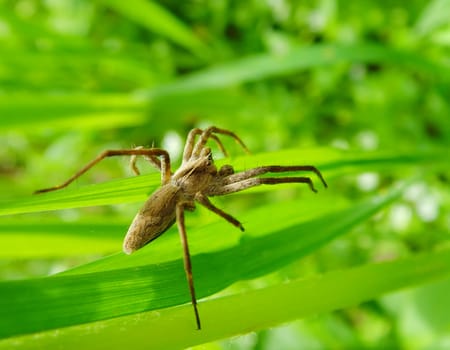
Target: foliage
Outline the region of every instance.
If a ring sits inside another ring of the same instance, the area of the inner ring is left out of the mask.
[[[247,336],[206,344],[202,348],[270,349],[307,348],[443,348],[449,340],[449,294],[448,149],[450,143],[449,44],[448,0],[379,3],[367,0],[357,2],[233,1],[69,1],[6,0],[0,3],[0,128],[1,132],[0,271],[0,348],[120,348],[184,348],[249,332]],[[265,164],[316,164],[330,185],[326,191],[312,175],[318,194],[301,185],[266,186],[213,200],[244,223],[245,234],[200,207],[187,215],[189,239],[204,330],[196,332],[182,265],[181,250],[175,228],[130,257],[119,252],[123,235],[136,210],[159,183],[159,174],[138,163],[145,175],[134,177],[124,171],[126,160],[106,160],[62,191],[32,197],[33,190],[60,183],[104,149],[157,145],[169,149],[176,168],[186,133],[194,126],[215,125],[235,131],[254,153],[244,156],[238,146],[223,138],[231,157],[224,160],[214,148],[217,164],[232,164],[237,171]]]

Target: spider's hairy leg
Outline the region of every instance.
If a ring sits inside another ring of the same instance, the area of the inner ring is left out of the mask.
[[[159,158],[156,157],[158,156],[152,155],[148,155],[143,157],[147,160],[155,167],[159,170],[161,170],[161,162]],[[140,175],[140,172],[136,164],[138,155],[133,155],[130,157],[130,161],[129,163],[132,170],[136,175]],[[139,146],[134,148],[135,149],[144,149],[144,147],[143,146]]]
[[[321,173],[315,166],[308,165],[288,166],[278,166],[263,166],[251,169],[228,176],[224,180],[226,184],[230,184],[251,178],[260,175],[271,172],[272,173],[276,173],[296,171],[310,171],[315,173],[321,181],[326,189],[328,186]]]
[[[242,224],[235,218],[234,217],[213,205],[207,196],[199,192],[195,195],[195,200],[197,201],[208,209],[212,211],[223,218],[229,222],[233,225],[237,227],[242,231],[244,231],[244,228]]]
[[[230,131],[225,129],[221,129],[213,126],[206,128],[202,133],[199,140],[197,142],[194,147],[192,151],[192,156],[198,157],[200,155],[201,151],[210,137],[214,134],[221,134],[229,136],[233,138],[245,151],[245,152],[250,153],[248,149],[240,138],[234,133]]]
[[[191,158],[193,150],[195,143],[195,137],[202,134],[204,132],[203,130],[198,128],[195,128],[190,131],[188,135],[183,153],[183,162],[187,161]],[[226,157],[228,156],[227,152],[219,138],[215,135],[211,134],[210,137],[212,139],[216,142],[221,151],[224,155]]]
[[[192,267],[189,250],[184,220],[184,216],[185,204],[188,208],[192,208],[193,204],[189,203],[178,203],[176,207],[176,220],[178,227],[179,234],[183,249],[184,263],[185,272],[187,280],[189,287],[191,297],[191,301],[193,306],[196,319],[197,327],[200,331],[201,327],[200,318],[197,306],[197,300],[196,300],[194,284],[192,272]]]
[[[161,164],[161,175],[162,183],[165,184],[170,181],[171,174],[170,157],[167,151],[162,149],[154,148],[152,149],[137,149],[115,150],[107,150],[103,152],[98,156],[86,165],[66,181],[59,185],[35,191],[35,194],[41,193],[48,192],[61,189],[66,187],[76,179],[85,173],[91,168],[102,160],[109,157],[118,156],[153,156],[162,157],[163,161]]]
[[[269,177],[267,178],[250,178],[232,183],[227,184],[217,188],[212,192],[208,194],[214,196],[220,195],[224,195],[241,191],[253,187],[264,184],[273,185],[283,183],[303,183],[308,184],[310,188],[313,192],[317,192],[313,185],[312,180],[308,177],[284,177],[274,178]]]

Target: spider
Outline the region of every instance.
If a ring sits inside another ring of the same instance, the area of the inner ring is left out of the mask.
[[[190,256],[185,226],[185,210],[194,211],[196,201],[244,232],[244,227],[236,218],[217,207],[210,201],[209,197],[224,195],[240,191],[263,184],[273,185],[283,183],[307,183],[313,192],[317,192],[313,185],[312,180],[308,177],[256,177],[268,173],[278,173],[294,171],[311,171],[317,175],[326,188],[327,184],[316,166],[308,165],[278,166],[279,165],[262,166],[236,173],[231,165],[224,165],[219,169],[215,166],[211,150],[206,144],[209,139],[215,141],[223,154],[228,155],[217,134],[231,136],[247,153],[247,148],[239,137],[231,131],[212,126],[205,129],[194,128],[188,134],[183,153],[181,166],[172,174],[170,156],[164,149],[138,147],[133,149],[115,150],[106,150],[82,168],[65,182],[57,186],[39,190],[34,193],[40,193],[58,190],[64,188],[99,162],[105,158],[116,156],[130,156],[130,166],[137,175],[141,174],[136,165],[137,156],[142,156],[161,172],[161,187],[150,196],[132,222],[125,237],[123,244],[123,250],[126,254],[130,254],[146,245],[161,235],[176,222],[177,223],[184,254],[184,268],[189,288],[196,321],[197,328],[201,329],[200,319],[195,293]]]

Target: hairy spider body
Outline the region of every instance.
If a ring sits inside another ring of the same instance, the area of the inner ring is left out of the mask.
[[[153,193],[136,215],[131,224],[125,237],[123,244],[123,251],[127,254],[134,252],[158,237],[174,224],[176,219],[176,208],[181,192],[180,188],[171,184],[167,184],[162,187]]]
[[[123,245],[123,249],[125,253],[130,254],[146,245],[158,237],[174,224],[176,220],[176,211],[177,205],[181,205],[185,209],[190,210],[194,210],[196,200],[203,204],[205,200],[204,196],[213,195],[215,188],[219,186],[224,174],[229,174],[229,166],[225,166],[225,170],[219,175],[216,167],[213,162],[210,148],[204,148],[203,154],[198,158],[189,160],[183,165],[170,177],[170,181],[154,192],[148,199],[133,220],[125,237]]]
[[[60,185],[37,191],[36,193],[47,192],[64,188],[104,158],[114,156],[131,156],[130,166],[138,176],[139,171],[136,165],[136,156],[143,156],[153,165],[160,170],[162,186],[152,194],[135,217],[130,226],[124,240],[123,249],[127,255],[141,248],[161,235],[176,222],[182,243],[185,271],[189,287],[198,330],[201,326],[195,294],[189,250],[184,220],[184,210],[195,210],[195,202],[199,203],[223,218],[244,232],[242,224],[235,218],[212,204],[208,197],[223,195],[240,191],[263,184],[296,183],[303,183],[308,184],[311,190],[316,192],[310,177],[256,177],[268,173],[278,173],[298,171],[313,171],[327,188],[327,185],[320,172],[316,167],[309,165],[279,166],[263,166],[236,173],[231,165],[224,165],[218,170],[214,163],[211,150],[206,144],[209,139],[214,140],[225,155],[226,151],[216,134],[228,135],[233,138],[248,152],[246,147],[237,135],[230,131],[214,127],[210,127],[203,130],[196,128],[189,132],[183,154],[182,164],[176,172],[172,174],[169,154],[164,149],[152,148],[147,149],[140,147],[127,150],[109,150],[102,153],[65,182]]]

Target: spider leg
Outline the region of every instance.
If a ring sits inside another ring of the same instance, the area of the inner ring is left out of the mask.
[[[209,138],[213,138],[215,134],[220,134],[227,135],[231,137],[248,153],[249,153],[248,149],[239,137],[234,133],[230,131],[212,126],[205,129],[201,134],[200,138],[195,145],[190,155],[196,157],[200,156],[201,151],[204,147]]]
[[[312,180],[308,177],[286,177],[272,178],[250,178],[236,182],[232,183],[219,187],[209,194],[210,196],[224,195],[237,192],[253,187],[263,184],[273,185],[283,183],[304,183],[308,184],[310,188],[313,192],[317,192],[313,185]]]
[[[91,168],[105,158],[115,156],[145,156],[149,157],[154,156],[162,157],[163,161],[161,164],[161,175],[162,183],[165,184],[169,182],[171,176],[170,161],[170,157],[166,150],[161,149],[153,148],[151,149],[138,149],[116,150],[107,150],[103,152],[98,156],[86,165],[66,181],[61,184],[56,186],[35,191],[35,194],[47,192],[61,189],[66,187],[76,179],[85,173]]]
[[[244,231],[244,228],[242,224],[235,218],[229,214],[218,208],[212,204],[208,197],[203,194],[199,192],[195,195],[195,200],[198,200],[197,201],[208,209],[212,211],[223,218],[229,222],[233,225],[237,227],[242,231]]]
[[[309,165],[302,165],[298,166],[263,166],[251,169],[241,172],[227,176],[224,180],[226,184],[230,184],[251,178],[260,175],[270,172],[273,173],[277,173],[295,171],[310,171],[315,173],[319,178],[325,187],[328,187],[320,171],[316,167]]]
[[[159,158],[156,157],[158,156],[152,155],[148,155],[143,157],[147,160],[154,166],[159,170],[161,170],[161,162]],[[130,158],[130,163],[129,163],[131,168],[136,175],[140,175],[140,172],[136,164],[138,155],[132,155]],[[139,146],[135,148],[133,149],[144,149],[144,147],[143,146]]]
[[[195,144],[195,137],[202,134],[203,132],[204,131],[198,128],[193,128],[189,133],[187,138],[185,147],[183,153],[183,162],[187,161],[191,158],[193,149]],[[217,136],[212,134],[210,137],[212,139],[216,142],[224,156],[227,157],[228,155],[222,143],[218,137]]]
[[[191,297],[191,301],[193,306],[196,319],[197,327],[200,331],[201,327],[200,318],[197,306],[197,301],[196,299],[194,285],[192,271],[192,267],[189,250],[186,232],[185,228],[184,215],[185,203],[179,203],[176,207],[176,219],[183,249],[184,263],[185,272],[187,280],[189,287]]]

